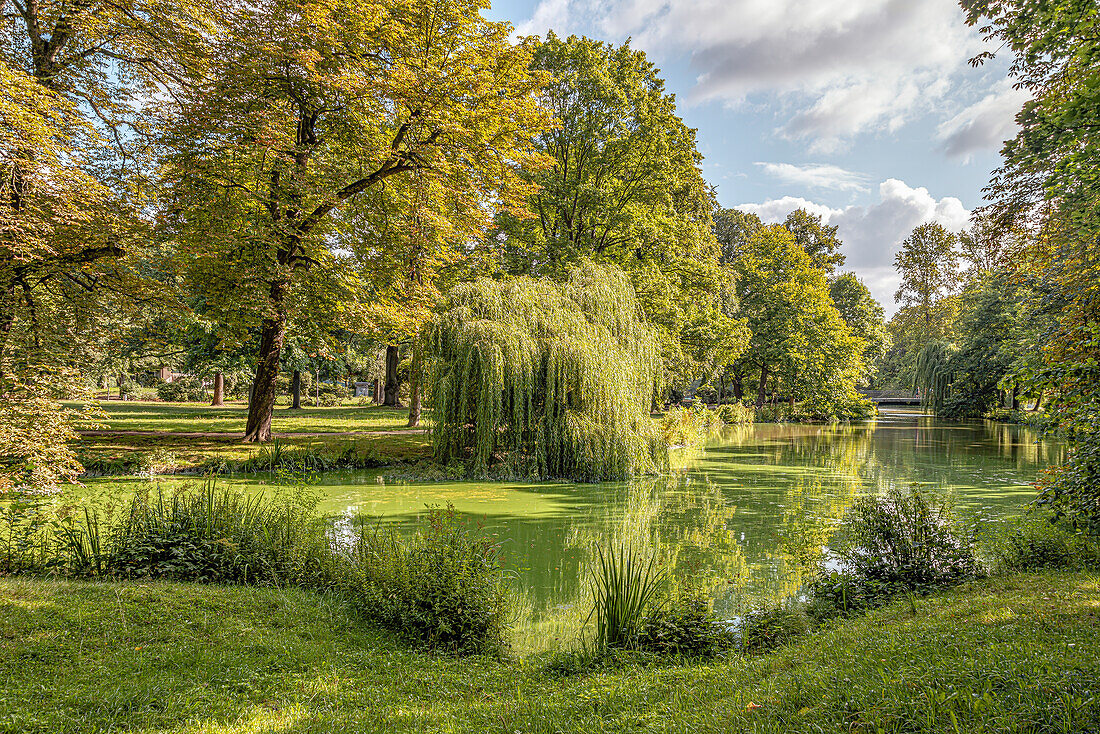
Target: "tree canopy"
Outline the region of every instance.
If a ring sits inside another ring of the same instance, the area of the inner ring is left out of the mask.
[[[524,276],[501,282],[483,279],[456,287],[425,335],[425,350],[429,358],[435,458],[442,463],[459,461],[476,477],[491,471],[584,481],[614,480],[654,472],[668,460],[650,415],[661,375],[659,344],[653,329],[642,319],[631,283],[618,268],[581,262],[563,282]]]

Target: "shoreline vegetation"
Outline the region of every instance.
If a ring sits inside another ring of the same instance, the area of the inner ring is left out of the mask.
[[[77,445],[77,456],[85,470],[83,477],[167,475],[194,476],[270,472],[282,469],[297,471],[329,471],[367,469],[390,469],[428,480],[465,478],[465,472],[433,464],[430,411],[425,411],[423,425],[410,429],[406,424],[406,409],[371,405],[344,405],[276,411],[274,423],[276,437],[272,443],[258,447],[241,443],[236,433],[239,424],[243,427],[247,407],[237,402],[214,408],[206,404],[126,401],[98,402],[106,414],[94,428],[82,430]],[[843,415],[827,415],[807,404],[770,403],[757,410],[747,402],[714,405],[672,406],[652,417],[664,447],[677,448],[698,446],[724,427],[760,423],[795,423],[822,424],[871,421],[875,416],[874,405],[857,404]],[[986,419],[1044,430],[1051,428],[1044,412],[1000,410]]]
[[[295,589],[211,586],[161,581],[117,582],[0,578],[0,658],[7,673],[0,684],[0,711],[8,731],[65,733],[124,729],[135,732],[404,731],[744,731],[767,732],[865,731],[1086,731],[1100,720],[1096,691],[1100,681],[1100,582],[1092,572],[1047,571],[971,582],[915,601],[900,600],[861,617],[843,619],[765,653],[737,653],[708,662],[621,653],[589,668],[572,672],[560,656],[456,658],[415,651],[359,619],[355,611],[335,596],[317,596]]]

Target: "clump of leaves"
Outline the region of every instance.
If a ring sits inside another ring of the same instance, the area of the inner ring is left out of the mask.
[[[905,490],[894,487],[881,496],[866,496],[856,501],[849,512],[836,552],[841,561],[858,577],[885,584],[897,584],[913,591],[923,591],[952,584],[977,575],[979,568],[973,550],[973,534],[960,526],[947,502],[930,496],[916,487]]]
[[[709,659],[719,656],[733,647],[734,636],[727,623],[718,619],[714,613],[709,599],[703,591],[688,585],[680,589],[677,595],[650,611],[644,618],[630,644],[632,648],[668,657],[680,657]]]
[[[749,612],[742,617],[739,625],[742,651],[750,652],[762,652],[775,649],[808,632],[810,628],[810,620],[802,609],[781,607],[773,609],[762,609]]]
[[[430,507],[423,527],[413,537],[403,537],[393,530],[376,526],[359,530],[346,554],[349,574],[343,583],[354,603],[363,614],[429,648],[455,653],[498,654],[506,650],[505,633],[510,603],[503,581],[500,544],[470,527],[461,519],[453,506],[444,508]]]

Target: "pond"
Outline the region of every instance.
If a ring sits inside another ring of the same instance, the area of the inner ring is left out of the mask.
[[[509,577],[519,599],[517,646],[527,650],[552,647],[575,633],[590,608],[584,592],[593,546],[626,543],[653,549],[670,562],[677,579],[709,588],[719,613],[733,619],[745,608],[790,598],[821,562],[834,527],[857,495],[916,483],[951,496],[961,511],[997,518],[1019,513],[1036,494],[1031,484],[1045,465],[1059,460],[1061,447],[1026,428],[990,422],[944,424],[913,411],[886,411],[872,424],[853,426],[759,425],[730,428],[702,448],[680,457],[681,468],[664,477],[614,484],[527,483],[411,483],[385,480],[379,472],[330,473],[320,478],[321,510],[336,523],[366,516],[411,527],[428,505],[453,504],[465,520],[502,540]],[[243,488],[265,486],[255,479],[232,479],[227,482]]]

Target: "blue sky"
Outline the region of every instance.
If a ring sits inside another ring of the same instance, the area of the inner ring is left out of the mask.
[[[954,231],[963,228],[997,162],[1002,141],[1015,133],[1013,116],[1025,99],[1009,82],[1005,58],[974,69],[967,60],[986,47],[976,31],[965,26],[962,12],[954,0],[532,0],[497,0],[486,16],[511,21],[519,34],[574,33],[619,43],[629,39],[659,66],[686,123],[697,129],[706,178],[717,187],[720,204],[756,212],[768,221],[779,221],[791,210],[803,205],[838,226],[848,260],[846,267],[858,273],[890,313],[897,281],[891,262],[902,240],[916,224],[935,219]]]

